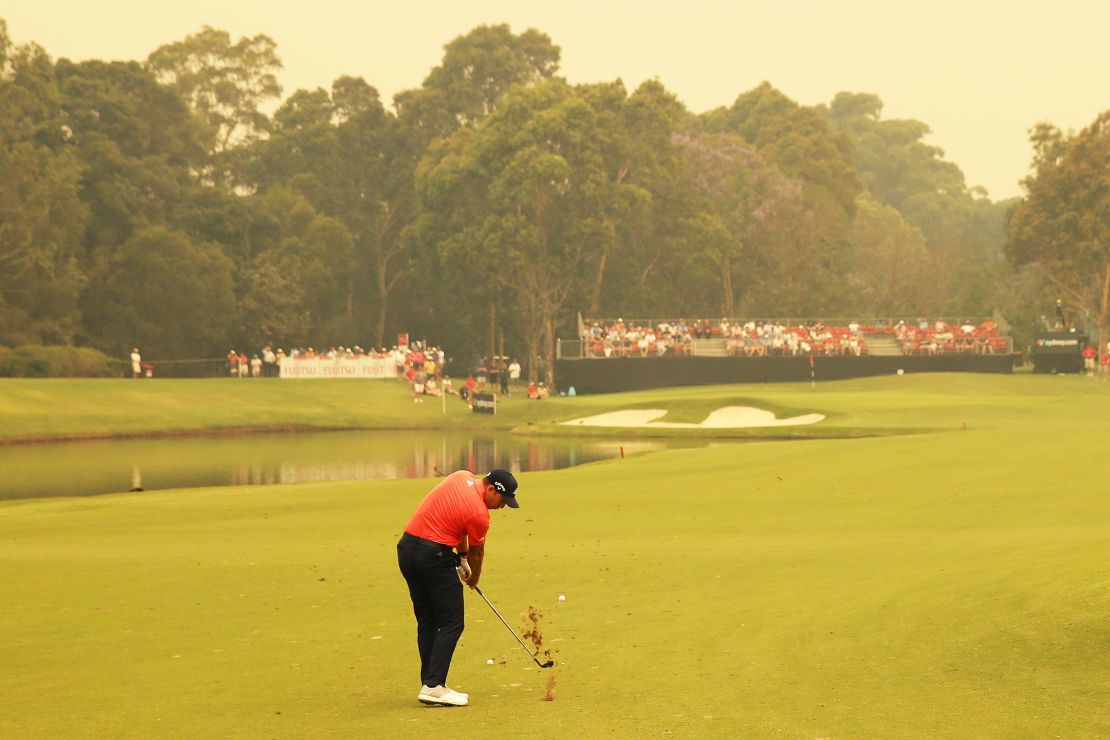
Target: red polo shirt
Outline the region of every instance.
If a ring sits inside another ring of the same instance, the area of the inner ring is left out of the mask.
[[[490,514],[479,491],[480,479],[468,471],[462,470],[449,475],[428,493],[405,528],[406,533],[452,547],[457,547],[466,535],[471,545],[484,543],[490,522]]]

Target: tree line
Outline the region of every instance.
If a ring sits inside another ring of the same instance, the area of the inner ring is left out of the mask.
[[[236,40],[212,27],[157,49],[144,61],[53,60],[38,44],[14,45],[0,19],[0,345],[83,345],[120,357],[136,344],[151,358],[222,356],[229,347],[350,345],[391,346],[398,331],[426,337],[462,361],[505,351],[551,373],[556,336],[573,336],[577,313],[598,317],[988,315],[998,309],[1024,327],[1052,295],[1032,218],[1022,208],[1008,244],[1006,215],[1014,203],[994,202],[926,139],[930,128],[920,121],[884,119],[877,95],[843,92],[824,105],[802,106],[768,83],[739,94],[733,104],[695,115],[655,79],[628,90],[621,81],[572,85],[559,76],[560,48],[540,31],[483,25],[445,44],[443,58],[418,88],[398,93],[389,107],[363,78],[342,76],[327,89],[297,90],[284,99],[275,75],[282,67],[275,43],[263,34]],[[1048,127],[1038,135],[1038,165],[1072,140]]]

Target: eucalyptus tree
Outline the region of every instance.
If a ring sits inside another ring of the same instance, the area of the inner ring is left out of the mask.
[[[1110,313],[1110,109],[1098,115],[1091,124],[1077,133],[1065,134],[1051,124],[1041,123],[1032,129],[1030,139],[1034,149],[1033,174],[1023,181],[1024,196],[1011,213],[1007,230],[1006,253],[1015,266],[1034,265],[1044,279],[1056,289],[1071,311],[1086,316],[1099,329],[1099,351],[1106,351]]]
[[[458,131],[477,128],[497,109],[503,97],[516,85],[536,85],[555,76],[561,52],[546,35],[531,29],[515,35],[507,24],[477,27],[445,44],[443,58],[417,89],[402,91],[393,98],[398,118],[390,136],[394,158],[390,168],[397,182],[411,187],[406,191],[397,191],[401,204],[415,205],[415,191],[411,189],[420,161]],[[397,261],[405,266],[398,306],[409,322],[407,326],[442,337],[443,342],[465,356],[493,352],[493,334],[517,327],[517,321],[502,301],[489,302],[473,294],[468,284],[457,285],[455,268],[444,264],[425,238],[430,224],[420,222],[417,212],[406,210],[402,216],[396,208],[394,221],[402,226],[397,233],[404,248]],[[480,352],[452,340],[451,336],[480,336],[488,333],[491,342]],[[428,300],[422,286],[456,282],[454,290],[438,294],[434,303]],[[510,334],[508,351],[515,353],[521,346]],[[474,302],[482,302],[486,310],[475,314],[471,309]]]
[[[269,119],[261,108],[281,95],[281,89],[275,74],[282,66],[274,40],[263,34],[241,38],[233,44],[229,33],[205,25],[200,32],[187,36],[184,40],[161,46],[148,57],[147,65],[159,81],[179,94],[216,129],[215,151],[222,152],[238,144],[246,144],[265,136],[269,128]]]
[[[293,188],[317,210],[342,222],[353,240],[352,264],[334,277],[332,292],[345,296],[342,311],[347,332],[359,335],[369,326],[370,342],[376,345],[385,344],[390,312],[400,281],[410,272],[411,246],[402,233],[412,218],[413,204],[412,175],[418,155],[397,118],[386,111],[376,90],[360,78],[342,77],[334,82],[330,92],[321,89],[296,91],[274,114],[272,136],[253,147],[249,164],[244,169],[251,185],[264,193],[273,188]]]
[[[440,118],[449,128],[438,133],[448,133],[456,127],[476,127],[495,111],[500,101],[514,86],[534,84],[553,77],[559,68],[560,50],[547,36],[533,28],[514,35],[507,24],[479,26],[467,33],[454,39],[446,45],[442,62],[431,71],[423,83],[423,90],[436,92],[437,107],[448,114],[450,118]],[[403,108],[408,100],[403,94],[398,104]]]
[[[516,87],[480,127],[464,130],[431,152],[419,173],[418,187],[423,213],[423,238],[437,247],[443,259],[483,288],[483,296],[510,295],[525,327],[530,366],[535,369],[537,354],[545,360],[545,381],[553,383],[555,329],[566,317],[567,300],[582,283],[604,242],[611,238],[613,212],[622,208],[628,189],[607,166],[611,158],[611,136],[602,128],[606,117],[590,103],[590,96],[556,79],[528,87]]]

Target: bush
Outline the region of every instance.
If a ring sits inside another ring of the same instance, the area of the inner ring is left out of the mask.
[[[0,346],[0,377],[104,377],[119,374],[119,362],[114,362],[107,356],[98,350],[85,347],[24,345],[13,349]]]

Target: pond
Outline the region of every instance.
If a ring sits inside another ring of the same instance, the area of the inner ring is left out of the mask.
[[[513,435],[398,431],[363,431],[156,438],[0,446],[0,500],[69,496],[87,496],[141,489],[149,491],[174,488],[432,477],[463,468],[479,472],[498,466],[517,472],[558,469],[620,456],[656,450],[707,446],[707,440],[673,439],[528,438]]]

